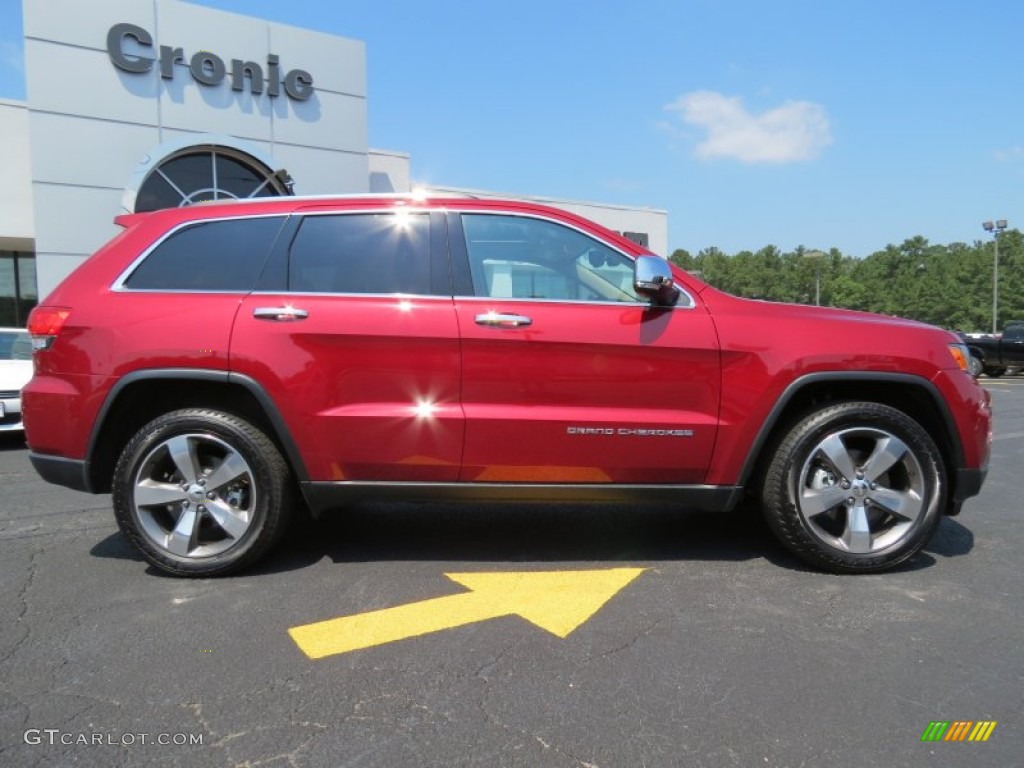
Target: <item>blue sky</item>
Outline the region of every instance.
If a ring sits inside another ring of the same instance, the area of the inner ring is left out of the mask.
[[[1024,4],[1007,0],[788,0],[729,2],[714,0],[520,0],[514,3],[479,0],[343,0],[202,0],[203,5],[363,40],[367,49],[370,146],[411,153],[413,179],[426,183],[657,207],[669,211],[669,248],[719,247],[730,252],[773,244],[787,251],[801,245],[861,256],[919,234],[937,243],[982,239],[984,219],[1007,218],[1011,227],[1024,227],[1024,44]],[[21,0],[0,0],[0,98],[23,99]]]

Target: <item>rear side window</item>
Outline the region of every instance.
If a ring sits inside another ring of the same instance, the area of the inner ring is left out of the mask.
[[[176,231],[155,248],[124,282],[126,288],[138,290],[167,290],[245,292],[252,290],[283,221],[284,217],[264,217],[201,222]]]
[[[290,249],[289,270],[289,290],[296,292],[368,294],[430,294],[429,215],[399,211],[394,213],[327,215],[308,216],[302,223]]]

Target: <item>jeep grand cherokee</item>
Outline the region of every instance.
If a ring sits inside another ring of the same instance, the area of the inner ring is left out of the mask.
[[[789,549],[815,566],[837,572],[874,572],[905,562],[926,544],[941,518],[979,492],[987,467],[990,439],[990,399],[967,371],[968,352],[955,335],[919,323],[841,310],[743,300],[714,289],[616,233],[564,211],[515,201],[366,196],[323,199],[291,198],[205,205],[119,217],[123,230],[63,281],[30,315],[36,372],[24,393],[24,417],[32,462],[45,480],[94,493],[111,493],[118,526],[151,564],[176,575],[205,576],[232,572],[253,563],[275,544],[299,503],[319,514],[354,499],[556,501],[579,502],[669,500],[684,508],[726,511],[748,496],[758,500],[772,529]]]

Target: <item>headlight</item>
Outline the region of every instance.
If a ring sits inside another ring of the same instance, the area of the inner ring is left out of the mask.
[[[947,345],[951,355],[962,371],[969,372],[970,353],[966,345],[961,343],[955,343]]]

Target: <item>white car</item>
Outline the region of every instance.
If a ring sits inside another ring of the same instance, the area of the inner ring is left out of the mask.
[[[27,331],[19,328],[0,328],[0,433],[7,432],[23,431],[21,407],[21,390],[33,376],[33,369],[31,339]]]

